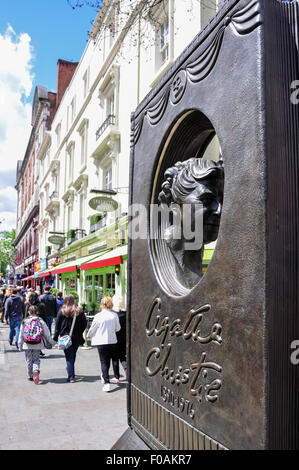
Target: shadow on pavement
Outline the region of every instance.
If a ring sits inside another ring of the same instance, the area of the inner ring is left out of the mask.
[[[93,382],[100,381],[100,380],[99,376],[76,376],[76,383],[83,382]],[[67,383],[67,378],[65,377],[63,378],[55,378],[51,379],[41,380],[40,385],[44,385],[48,383],[63,384]]]
[[[46,355],[42,358],[45,359],[56,359],[61,358],[65,359],[65,356],[61,354],[49,354],[51,355]]]

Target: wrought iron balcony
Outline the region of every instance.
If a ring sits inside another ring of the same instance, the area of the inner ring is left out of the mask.
[[[115,125],[116,120],[116,116],[111,114],[107,116],[107,117],[98,130],[97,129],[96,135],[96,139],[97,141],[107,128],[107,127],[111,125]]]

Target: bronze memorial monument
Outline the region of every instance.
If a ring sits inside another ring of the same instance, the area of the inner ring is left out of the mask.
[[[128,430],[117,444],[118,448],[194,450],[213,449],[299,449],[299,367],[290,360],[292,342],[299,339],[299,263],[298,254],[299,204],[298,196],[299,128],[298,104],[291,97],[294,81],[299,79],[299,1],[287,3],[279,0],[228,0],[165,74],[132,115],[131,162],[131,220],[134,224],[129,247],[129,322],[128,353],[129,357]],[[137,220],[143,234],[138,237]],[[141,216],[143,206],[146,215]]]

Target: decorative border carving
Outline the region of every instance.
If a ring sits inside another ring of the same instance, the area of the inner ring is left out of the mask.
[[[228,450],[228,449],[205,434],[199,431],[169,411],[133,385],[131,383],[132,411],[131,422],[136,431],[140,434],[145,441],[150,441],[153,448],[153,445],[156,449],[173,450]]]
[[[237,35],[244,35],[250,33],[262,24],[262,17],[260,4],[258,0],[251,0],[247,6],[237,11],[230,16],[225,16],[224,23],[219,28],[211,43],[194,59],[181,68],[163,94],[156,102],[144,111],[141,114],[136,120],[131,133],[131,146],[133,146],[138,142],[142,129],[145,116],[147,116],[149,123],[153,126],[157,125],[162,118],[170,100],[175,106],[182,98],[186,89],[188,80],[193,83],[197,83],[203,80],[210,74],[216,63],[219,55],[223,40],[224,32],[229,25]],[[185,73],[187,77],[186,83],[184,80]]]

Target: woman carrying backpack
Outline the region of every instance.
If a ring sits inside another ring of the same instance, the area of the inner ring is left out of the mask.
[[[36,305],[31,305],[28,310],[28,317],[23,321],[20,332],[18,346],[20,351],[24,350],[27,369],[27,379],[37,384],[39,383],[40,363],[40,353],[42,349],[49,349],[56,343],[51,337],[47,324],[38,316],[38,309]]]

